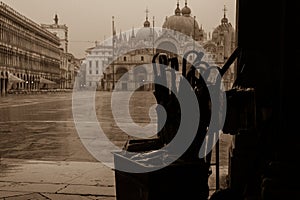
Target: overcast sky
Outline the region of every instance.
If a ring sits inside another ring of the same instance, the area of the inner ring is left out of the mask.
[[[117,32],[130,30],[133,27],[137,28],[142,27],[145,20],[146,8],[149,8],[149,17],[152,24],[152,17],[155,16],[155,26],[161,27],[164,21],[166,16],[174,15],[174,11],[178,0],[0,0],[8,5],[23,15],[39,24],[52,24],[55,13],[57,13],[59,18],[59,24],[66,24],[69,28],[69,51],[79,58],[84,57],[86,48],[94,46],[95,41],[102,41],[106,38],[110,37],[112,33],[111,22],[112,16],[115,16],[115,25]],[[223,14],[224,4],[227,8],[227,17],[231,23],[235,26],[235,0],[188,0],[188,5],[192,11],[192,15],[196,17],[197,22],[204,27],[205,32],[210,32],[219,25]],[[184,7],[185,0],[180,0],[180,8]]]

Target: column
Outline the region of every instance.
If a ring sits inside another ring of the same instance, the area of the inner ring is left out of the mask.
[[[0,97],[2,94],[2,84],[3,78],[0,78]]]
[[[1,80],[1,95],[5,96],[6,92],[6,78],[2,79]]]

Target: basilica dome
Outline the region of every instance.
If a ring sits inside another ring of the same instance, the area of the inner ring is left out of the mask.
[[[154,28],[152,27],[151,26],[151,25],[148,19],[148,14],[146,17],[146,21],[144,23],[144,27],[140,28],[137,32],[135,38],[136,41],[146,41],[153,40],[153,34],[156,39],[158,35],[156,31],[152,29]]]
[[[221,37],[221,39],[227,35],[231,37],[235,37],[234,36],[235,31],[231,23],[228,22],[228,18],[227,20],[225,13],[224,16],[221,21],[221,24],[216,28],[214,30],[212,34],[212,40],[216,43],[218,43],[220,39]]]
[[[181,12],[183,16],[188,16],[186,17],[190,16],[191,12],[191,10],[187,5],[187,3],[185,3],[185,7],[183,8],[182,8]]]
[[[139,29],[136,34],[136,38],[135,36],[136,41],[140,41],[153,40],[153,28],[148,27],[144,27],[140,29]],[[157,38],[158,35],[156,31],[154,29],[154,38]]]
[[[193,37],[196,41],[200,40],[201,35],[198,23],[195,19],[196,18],[191,17],[191,10],[187,5],[187,3],[185,3],[185,7],[180,10],[179,5],[179,3],[177,3],[177,7],[175,11],[175,15],[166,18],[166,19],[162,27],[163,28],[172,30],[180,32],[188,36],[189,36]]]

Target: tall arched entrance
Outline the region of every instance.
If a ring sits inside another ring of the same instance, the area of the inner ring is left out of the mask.
[[[172,55],[176,55],[178,54],[178,50],[175,44],[169,41],[165,41],[161,42],[157,47],[156,50],[157,54],[158,52],[162,53],[166,53],[170,55],[170,54]]]
[[[128,72],[128,69],[124,67],[119,67],[118,69],[117,67],[116,74],[116,81],[120,81],[120,83],[118,87],[117,89],[116,87],[117,90],[126,91],[128,90],[128,84],[129,76],[127,72]]]
[[[134,79],[135,85],[138,91],[143,91],[147,89],[146,84],[145,86],[145,82],[148,80],[147,76],[147,72],[145,68],[140,66],[135,68],[134,69]]]

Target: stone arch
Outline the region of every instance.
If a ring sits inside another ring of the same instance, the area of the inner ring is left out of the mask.
[[[145,90],[146,88],[147,87],[143,84],[148,81],[148,75],[147,71],[144,67],[140,66],[138,67],[136,67],[133,69],[134,81],[136,85],[136,88],[138,88],[138,90]]]
[[[26,74],[25,77],[24,81],[25,79],[25,89],[28,90],[29,90],[29,74]]]
[[[14,82],[10,82],[8,86],[8,90],[16,90],[18,86],[18,83],[17,83],[13,81]],[[16,76],[18,75],[14,72],[10,72],[11,75]]]
[[[31,80],[32,82],[32,89],[34,89],[35,91],[36,87],[36,77],[37,76],[33,75]]]
[[[204,49],[208,52],[212,53],[216,53],[217,51],[217,46],[215,44],[211,43],[208,43],[204,45]]]
[[[17,89],[21,89],[23,83],[21,82],[19,83],[17,83]],[[18,74],[16,76],[22,79],[22,77],[20,73],[16,73]]]
[[[119,81],[119,85],[118,83],[116,90],[120,90],[124,91],[128,90],[128,86],[129,78],[128,69],[125,67],[118,67],[116,71],[116,81]]]
[[[127,74],[128,70],[126,67],[118,67],[116,71],[116,81],[118,81],[122,76],[122,80],[127,80],[127,82],[129,78],[128,76],[128,72]],[[122,75],[126,74],[125,75],[125,76]]]
[[[163,41],[157,45],[156,50],[157,54],[159,52],[163,52],[169,54],[178,54],[178,49],[177,47],[173,42],[169,41]]]
[[[4,94],[5,92],[5,72],[1,71],[0,72],[0,96]]]
[[[23,82],[23,88],[21,89],[26,89],[26,84],[27,86],[26,81],[26,74],[24,74],[23,73],[22,78],[25,82]]]

